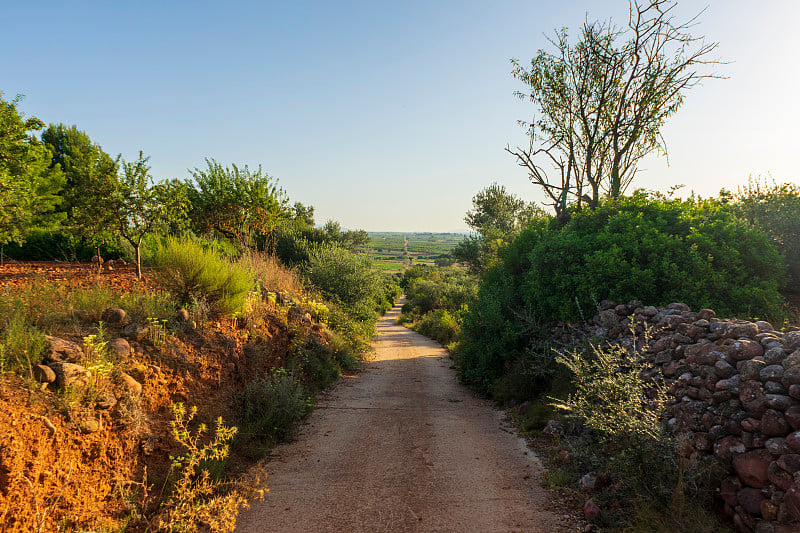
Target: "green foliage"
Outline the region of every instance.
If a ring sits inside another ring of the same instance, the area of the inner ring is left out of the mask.
[[[736,220],[725,205],[715,200],[670,200],[638,192],[632,196],[604,203],[595,210],[576,214],[570,222],[560,230],[535,228],[522,239],[530,245],[518,263],[526,272],[520,276],[519,283],[526,309],[545,319],[574,320],[586,315],[592,316],[597,302],[603,299],[619,301],[640,300],[652,305],[665,305],[673,301],[687,302],[693,308],[712,307],[722,316],[780,318],[782,300],[777,290],[783,282],[784,270],[777,250],[770,245],[765,235]]]
[[[516,96],[534,103],[535,121],[520,123],[526,128],[530,142],[528,148],[507,149],[527,171],[532,182],[540,186],[553,207],[560,222],[568,220],[570,210],[579,210],[586,201],[592,209],[606,196],[616,198],[623,194],[635,175],[637,163],[650,152],[667,152],[660,131],[666,120],[680,108],[686,91],[704,79],[715,75],[702,73],[704,66],[715,63],[707,57],[717,46],[689,34],[692,23],[679,23],[671,13],[677,3],[673,0],[648,0],[643,2],[630,2],[629,22],[621,28],[611,22],[584,22],[578,41],[571,44],[566,28],[561,28],[550,41],[555,48],[553,52],[540,50],[526,69],[514,58],[512,75],[526,86]]]
[[[57,194],[63,183],[63,175],[57,167],[51,167],[51,154],[47,147],[38,142],[31,132],[43,128],[43,123],[35,117],[25,119],[17,109],[22,97],[19,96],[10,102],[5,101],[0,91],[0,264],[2,264],[2,254],[3,246],[10,242],[22,243],[28,229],[35,224],[44,225],[52,224],[56,219],[45,215],[53,210],[60,200]]]
[[[0,333],[0,374],[11,371],[31,370],[32,366],[41,362],[43,352],[48,344],[44,334],[30,325],[25,314],[21,309],[17,309],[14,313],[7,317]]]
[[[578,213],[563,227],[545,219],[536,221],[501,252],[501,263],[483,275],[478,295],[464,320],[457,360],[461,378],[487,393],[506,373],[524,368],[531,381],[531,388],[546,394],[555,375],[552,354],[540,339],[548,335],[541,328],[554,320],[578,320],[591,318],[602,298],[619,301],[640,300],[650,305],[665,305],[674,301],[686,302],[694,308],[713,307],[720,316],[761,317],[781,322],[781,299],[778,289],[784,276],[779,254],[763,233],[734,218],[721,201],[692,199],[681,201],[639,193],[602,204],[595,210]]]
[[[245,387],[242,396],[243,431],[248,438],[261,440],[273,444],[286,437],[295,426],[309,411],[309,406],[305,390],[295,375],[283,369],[277,369],[273,373],[249,382]]]
[[[237,434],[237,428],[226,426],[221,417],[216,420],[214,438],[208,442],[204,442],[208,429],[205,424],[200,424],[195,431],[190,431],[190,424],[198,412],[196,406],[187,411],[183,404],[172,404],[172,410],[175,418],[171,423],[172,435],[176,442],[184,448],[184,454],[172,458],[172,471],[177,471],[178,478],[170,498],[162,504],[158,529],[173,532],[184,532],[197,531],[199,525],[205,525],[214,533],[234,531],[238,511],[247,505],[247,498],[235,489],[221,496],[218,492],[220,484],[211,479],[207,464],[225,460],[229,454],[229,441]]]
[[[53,229],[38,227],[33,227],[27,231],[24,244],[10,243],[5,247],[5,254],[9,257],[17,260],[34,261],[77,261],[88,262],[98,251],[96,246],[100,241],[81,236],[59,229]],[[106,259],[127,257],[127,253],[118,240],[112,234],[104,234],[99,240],[105,239],[99,246],[100,256]]]
[[[251,171],[246,165],[241,168],[235,165],[224,167],[213,159],[206,158],[207,169],[196,168],[190,172],[194,181],[194,186],[188,189],[189,201],[191,205],[190,217],[195,231],[201,234],[216,231],[247,245],[251,245],[255,237],[266,235],[278,226],[286,216],[288,198],[274,179],[262,171],[260,165],[256,171]]]
[[[766,233],[781,252],[785,254],[788,267],[789,279],[788,289],[794,292],[800,292],[800,220],[800,186],[790,183],[771,183],[751,179],[746,187],[739,188],[733,199],[731,207],[734,214]]]
[[[592,345],[588,354],[577,350],[560,354],[558,360],[573,373],[574,392],[564,401],[556,401],[554,405],[582,423],[584,428],[578,437],[566,437],[575,479],[586,472],[594,470],[608,477],[615,488],[609,494],[600,493],[595,497],[600,501],[610,497],[622,504],[623,511],[618,517],[608,517],[633,531],[711,531],[716,529],[706,519],[698,522],[693,519],[702,512],[702,493],[704,480],[719,475],[714,464],[700,462],[687,469],[679,460],[677,443],[664,426],[661,417],[669,399],[664,383],[643,380],[641,376],[643,353],[629,351],[617,345],[600,347]],[[644,337],[641,346],[647,346]]]
[[[423,318],[415,324],[414,329],[419,333],[435,340],[444,346],[446,346],[457,340],[461,331],[460,320],[460,313],[452,314],[446,310],[438,309],[425,314]]]
[[[547,217],[542,209],[532,203],[528,203],[506,191],[504,186],[495,183],[479,191],[473,199],[473,210],[466,213],[465,222],[478,234],[465,238],[452,252],[457,260],[468,265],[473,272],[481,273],[497,263],[499,250],[516,236],[520,231],[534,220]]]
[[[168,182],[153,184],[149,173],[151,168],[147,165],[149,157],[144,157],[140,150],[138,160],[129,163],[121,160],[122,173],[115,184],[112,202],[114,210],[114,217],[118,232],[134,249],[137,268],[137,276],[141,278],[141,260],[140,247],[145,235],[151,233],[161,225],[183,218],[187,200],[183,195],[183,189]]]
[[[97,145],[91,142],[87,134],[79,130],[74,125],[68,128],[63,124],[51,125],[42,134],[42,141],[53,153],[52,167],[59,166],[67,179],[62,193],[63,202],[59,208],[67,217],[66,223],[74,233],[86,239],[96,248],[113,240],[114,213],[113,194],[117,179],[117,166],[115,161]]]
[[[205,248],[197,241],[186,237],[180,238],[170,237],[153,253],[153,261],[159,272],[158,279],[162,286],[173,293],[180,302],[189,303],[194,299],[207,301],[216,312],[229,315],[239,312],[254,286],[254,281],[248,269],[243,266],[231,262],[212,249]]]
[[[381,290],[380,278],[374,268],[374,264],[367,256],[353,253],[339,246],[328,244],[317,246],[313,249],[305,270],[310,281],[313,285],[322,291],[327,298],[341,302],[346,306],[355,306],[365,301],[374,301]]]

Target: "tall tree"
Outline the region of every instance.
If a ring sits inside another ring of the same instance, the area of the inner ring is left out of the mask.
[[[706,78],[720,76],[700,71],[705,66],[720,63],[709,58],[717,46],[689,33],[697,17],[685,23],[676,22],[674,14],[675,0],[630,0],[628,26],[621,30],[610,23],[584,22],[579,42],[572,45],[564,28],[550,41],[556,48],[554,53],[540,50],[527,69],[514,59],[512,74],[526,85],[526,89],[515,94],[536,104],[536,115],[531,122],[520,122],[528,131],[529,144],[527,148],[506,149],[528,173],[532,182],[540,186],[562,222],[568,218],[568,206],[573,205],[579,211],[585,203],[595,208],[602,196],[619,197],[635,177],[638,161],[651,152],[666,153],[666,145],[660,131],[666,120],[678,110],[687,91]]]
[[[137,271],[137,277],[141,279],[141,243],[145,235],[155,230],[161,225],[182,217],[187,207],[187,201],[183,193],[184,189],[175,186],[174,182],[153,183],[148,164],[149,159],[140,150],[138,160],[129,163],[119,158],[121,173],[115,185],[112,197],[115,221],[119,235],[132,245],[135,251]]]
[[[287,196],[274,179],[262,171],[260,165],[256,171],[251,171],[246,165],[241,168],[235,165],[224,167],[213,159],[206,159],[207,168],[190,171],[194,181],[194,187],[189,191],[192,208],[191,213],[192,223],[197,231],[203,233],[213,230],[249,246],[257,235],[266,235],[276,228],[287,215]]]
[[[85,132],[78,130],[76,126],[67,127],[63,124],[51,125],[42,133],[42,140],[53,152],[53,165],[59,165],[67,179],[62,194],[64,201],[59,209],[67,215],[67,223],[73,232],[90,240],[99,255],[99,247],[110,238],[115,221],[112,199],[117,177],[116,162],[98,145],[93,143]]]
[[[4,100],[0,91],[0,265],[2,265],[4,245],[13,241],[21,244],[24,240],[26,231],[37,221],[43,221],[46,214],[51,213],[59,200],[57,194],[63,183],[63,177],[58,166],[51,167],[51,154],[47,147],[41,144],[32,133],[43,128],[43,122],[34,117],[26,119],[16,108],[23,97],[19,96],[9,102]]]

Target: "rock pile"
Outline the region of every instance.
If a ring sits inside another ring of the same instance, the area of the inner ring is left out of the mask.
[[[800,327],[777,332],[770,323],[716,318],[714,310],[704,309],[693,313],[686,304],[674,303],[664,308],[645,306],[635,300],[625,305],[603,300],[599,312],[588,325],[593,334],[630,346],[634,341],[631,331],[641,334],[649,324],[653,334],[644,350],[652,368],[644,371],[647,378],[662,378],[667,385],[672,399],[664,417],[682,441],[681,453],[695,462],[714,456],[727,470],[727,476],[722,480],[719,492],[724,511],[739,530],[764,533],[800,531]]]

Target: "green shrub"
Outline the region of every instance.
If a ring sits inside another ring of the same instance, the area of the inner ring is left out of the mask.
[[[357,306],[366,301],[374,302],[382,289],[379,276],[372,261],[368,256],[353,253],[342,247],[330,244],[315,246],[305,267],[306,272],[311,283],[320,290],[327,298],[341,302],[347,306]]]
[[[454,315],[446,310],[439,309],[428,313],[412,328],[419,333],[435,340],[444,346],[446,346],[455,341],[459,336],[461,328],[459,321],[458,314]]]
[[[242,399],[243,430],[250,438],[262,440],[272,444],[286,437],[296,424],[300,420],[310,411],[305,390],[295,375],[281,368],[276,370],[271,374],[250,382],[244,388]]]
[[[670,200],[639,193],[633,196],[605,203],[593,211],[587,210],[575,215],[563,228],[539,231],[525,257],[527,269],[519,283],[527,309],[546,319],[573,320],[592,317],[597,302],[603,299],[619,301],[639,300],[652,305],[665,305],[673,301],[684,302],[695,308],[712,307],[721,316],[757,317],[771,319],[781,316],[782,299],[777,290],[785,278],[779,253],[764,234],[735,219],[727,206],[716,200]]]
[[[766,180],[762,183],[751,179],[747,187],[741,188],[736,193],[732,207],[734,214],[766,233],[774,244],[785,254],[789,277],[788,289],[794,292],[800,292],[800,221],[800,186],[790,183],[778,184],[774,182],[770,185]]]
[[[578,213],[562,228],[552,221],[538,219],[500,252],[501,262],[483,275],[476,299],[465,316],[456,360],[461,379],[488,393],[495,382],[523,361],[539,394],[549,391],[553,374],[552,355],[537,348],[548,324],[558,320],[567,321],[590,319],[596,312],[598,302],[604,299],[620,301],[639,300],[649,305],[665,305],[674,301],[685,302],[694,308],[712,307],[719,315],[782,321],[782,298],[778,290],[785,276],[779,253],[763,233],[731,215],[730,207],[718,200],[669,200],[639,192],[632,196],[604,203],[595,210]]]
[[[223,258],[217,250],[203,247],[201,243],[188,237],[178,238],[170,237],[153,252],[153,261],[158,270],[158,280],[162,286],[173,293],[180,302],[186,304],[195,299],[205,299],[216,312],[227,315],[234,314],[240,311],[250,292],[254,287],[254,280],[247,268]]]
[[[611,499],[622,505],[619,514],[605,518],[612,525],[623,525],[634,531],[712,531],[714,524],[706,520],[699,524],[694,519],[703,509],[702,491],[708,481],[719,475],[714,464],[701,462],[687,466],[680,461],[676,442],[662,422],[662,415],[668,401],[666,386],[660,383],[644,380],[639,373],[643,368],[642,353],[630,353],[622,347],[614,345],[603,347],[592,346],[589,353],[574,351],[562,354],[556,359],[573,373],[574,392],[564,401],[556,401],[553,405],[582,422],[583,431],[579,437],[566,437],[574,474],[573,481],[588,471],[596,471],[608,477],[613,489],[594,496],[599,502]]]

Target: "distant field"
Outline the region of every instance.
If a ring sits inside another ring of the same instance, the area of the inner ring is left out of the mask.
[[[455,233],[412,233],[390,232],[369,232],[370,242],[363,249],[374,259],[380,269],[389,272],[394,271],[398,272],[410,265],[426,264],[433,265],[436,259],[448,256],[459,242],[464,239],[466,235]]]

